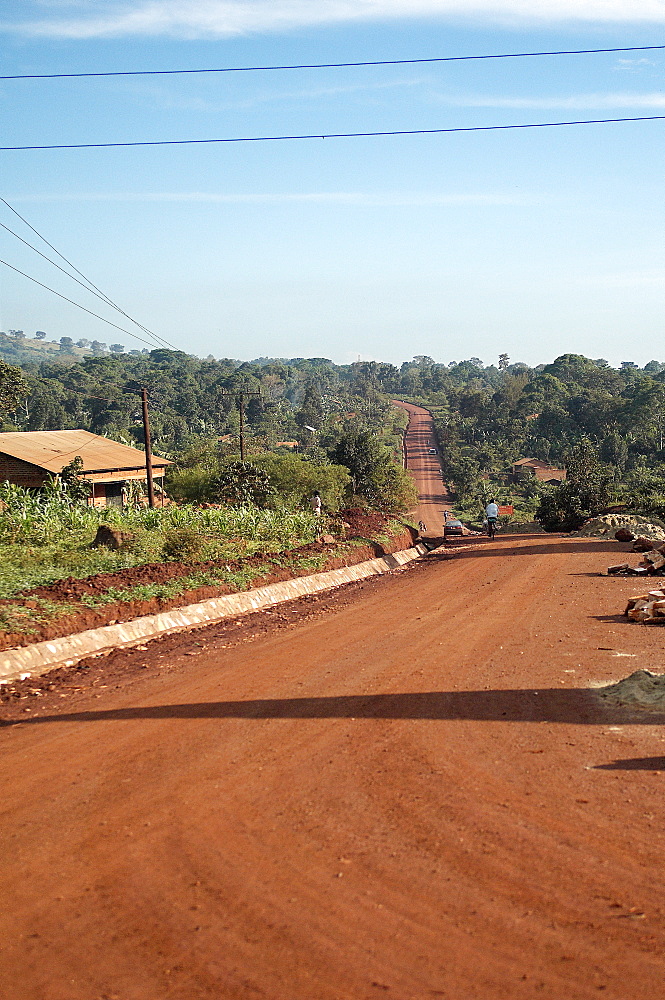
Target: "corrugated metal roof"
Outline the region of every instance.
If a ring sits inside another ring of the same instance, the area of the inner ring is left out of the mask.
[[[544,468],[548,468],[547,464],[541,460],[530,458],[525,458],[512,463],[513,467],[527,465],[535,467]]]
[[[83,459],[82,474],[113,470],[145,468],[145,454],[140,450],[91,433],[81,429],[73,430],[18,432],[0,433],[0,452],[24,461],[53,473],[58,473],[78,455]],[[171,463],[167,460],[153,455],[153,466],[160,469]]]

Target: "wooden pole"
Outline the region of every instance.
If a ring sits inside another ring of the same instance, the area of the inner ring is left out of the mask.
[[[149,423],[147,389],[143,388],[141,391],[142,395],[142,405],[144,432],[146,474],[148,493],[149,507],[155,508],[155,500],[152,467],[152,461],[151,444]]]
[[[261,392],[253,392],[242,390],[238,392],[221,393],[222,396],[232,396],[236,399],[239,410],[239,415],[240,419],[239,428],[240,458],[243,463],[245,460],[244,423],[244,413],[245,397],[250,397],[255,396],[261,398]]]
[[[241,391],[240,396],[239,408],[240,414],[239,436],[240,446],[240,460],[244,463],[245,459],[244,436],[244,393]]]

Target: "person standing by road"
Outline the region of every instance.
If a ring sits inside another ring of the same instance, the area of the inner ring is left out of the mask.
[[[316,491],[310,499],[310,507],[312,511],[315,515],[319,516],[321,515],[322,505],[320,494]]]

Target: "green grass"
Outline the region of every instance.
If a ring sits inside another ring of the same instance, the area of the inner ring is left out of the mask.
[[[67,602],[53,602],[45,599],[33,598],[29,606],[20,602],[0,608],[0,630],[12,634],[36,634],[39,630],[38,626],[43,625],[76,612],[78,609],[76,605]]]
[[[44,546],[0,545],[0,599],[68,577],[81,578],[105,572],[114,572],[150,561],[135,554],[76,546],[71,547],[64,541],[60,546],[53,543]]]

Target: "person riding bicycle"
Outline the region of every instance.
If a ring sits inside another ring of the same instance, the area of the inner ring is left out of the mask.
[[[494,497],[487,505],[485,509],[485,515],[488,527],[488,533],[491,537],[495,533],[499,514],[499,509]]]

